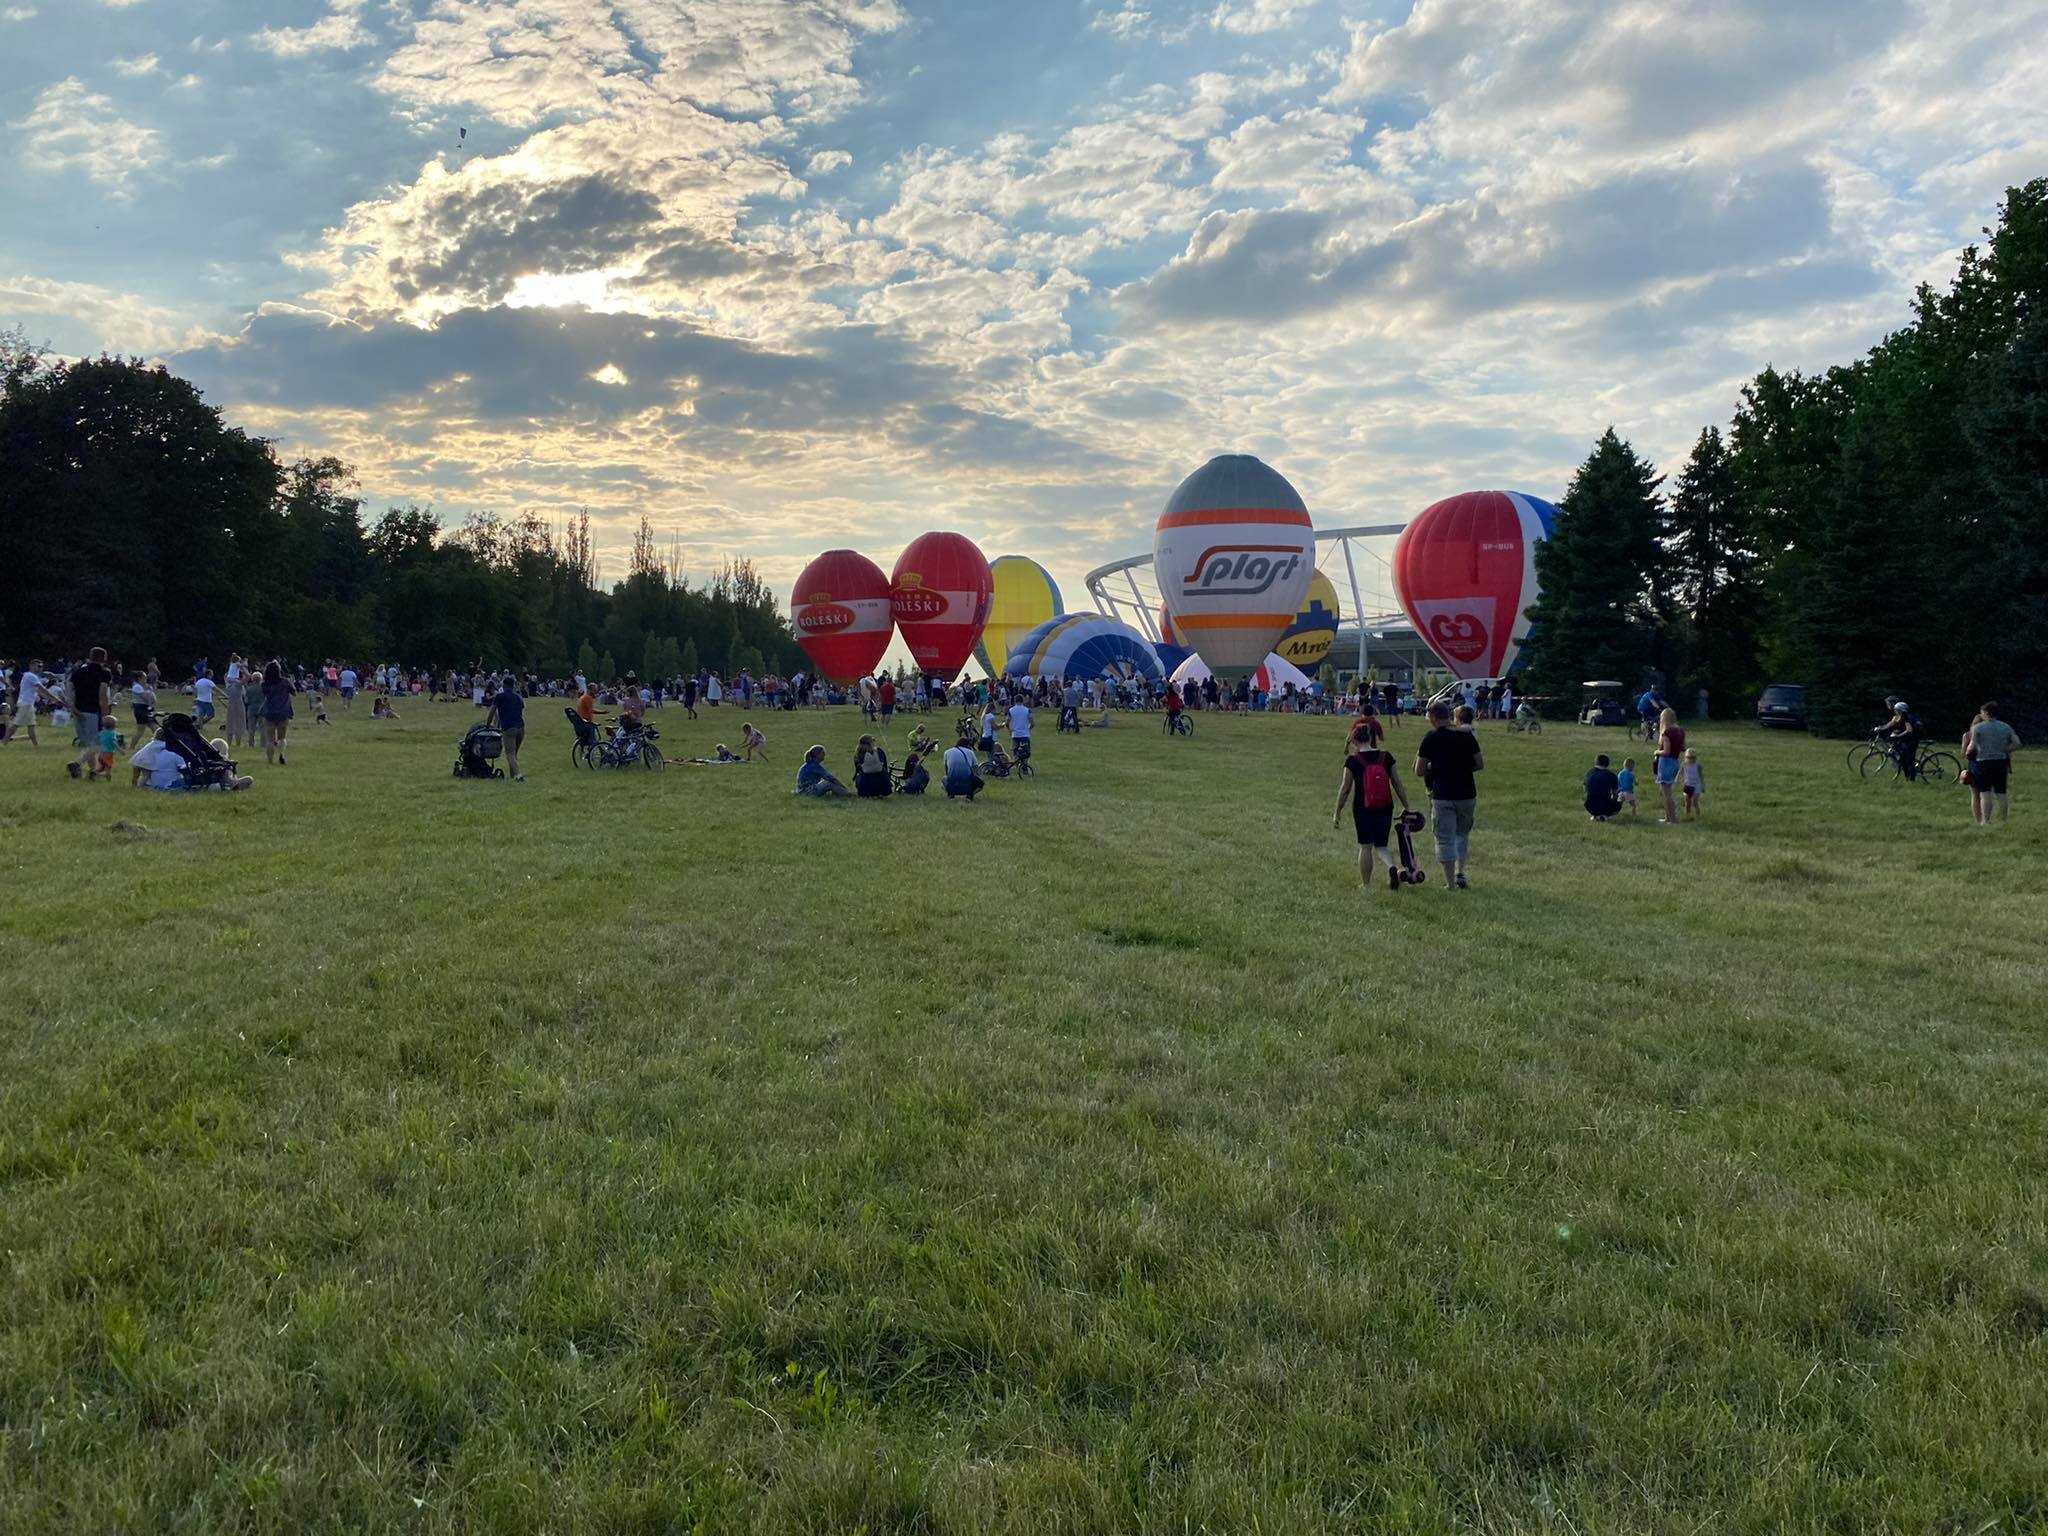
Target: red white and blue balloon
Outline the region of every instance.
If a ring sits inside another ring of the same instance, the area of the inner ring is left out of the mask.
[[[1480,491],[1453,496],[1429,506],[1403,530],[1393,556],[1393,575],[1397,597],[1420,636],[1456,678],[1471,680],[1500,678],[1511,672],[1530,629],[1527,611],[1538,595],[1534,550],[1554,526],[1557,508],[1524,492]]]

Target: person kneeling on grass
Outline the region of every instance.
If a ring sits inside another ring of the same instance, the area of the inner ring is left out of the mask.
[[[824,766],[825,747],[814,744],[808,751],[797,775],[795,793],[800,796],[821,797],[848,797],[852,792]]]
[[[1619,776],[1611,769],[1608,754],[1598,754],[1594,768],[1584,777],[1584,805],[1589,817],[1597,821],[1607,821],[1618,815],[1622,807]]]
[[[944,755],[942,766],[944,771],[943,784],[947,798],[962,798],[971,801],[986,784],[978,772],[980,763],[971,738],[963,735]]]
[[[913,750],[905,760],[899,775],[896,792],[902,794],[924,794],[930,784],[930,774],[925,765],[925,757],[929,751],[928,747],[925,751]]]

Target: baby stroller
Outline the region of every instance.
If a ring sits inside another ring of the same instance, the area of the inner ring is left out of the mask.
[[[1012,773],[1012,762],[999,743],[991,740],[987,756],[982,766],[982,775],[988,779],[1008,779]]]
[[[457,778],[495,779],[504,777],[503,770],[493,766],[502,753],[503,741],[501,731],[479,723],[471,727],[458,742],[453,774]]]
[[[1425,826],[1425,819],[1419,811],[1404,811],[1395,820],[1399,862],[1398,876],[1402,884],[1420,885],[1426,881],[1427,875],[1416,859],[1413,838]]]
[[[1062,706],[1056,727],[1058,732],[1079,734],[1081,727],[1078,708],[1074,706]]]
[[[183,789],[192,790],[233,788],[237,778],[236,763],[214,749],[189,714],[174,713],[164,717],[157,734],[186,765],[183,775]]]

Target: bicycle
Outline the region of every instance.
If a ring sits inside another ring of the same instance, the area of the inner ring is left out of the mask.
[[[1869,738],[1852,746],[1847,752],[1847,763],[1849,768],[1860,775],[1868,776],[1865,765],[1871,757],[1888,758],[1892,755],[1889,743],[1879,734],[1874,731]]]
[[[1166,734],[1190,737],[1194,734],[1194,727],[1186,712],[1168,712],[1165,717],[1163,728]]]
[[[1939,786],[1959,782],[1962,771],[1961,761],[1946,750],[1921,750],[1915,758],[1911,777],[1914,782]],[[1863,756],[1858,770],[1861,777],[1869,781],[1890,776],[1895,784],[1906,779],[1898,754],[1886,747],[1871,743],[1876,749]]]

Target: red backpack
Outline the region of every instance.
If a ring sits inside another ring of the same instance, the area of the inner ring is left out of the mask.
[[[1374,810],[1390,808],[1393,804],[1392,783],[1384,753],[1377,753],[1367,762],[1362,779],[1362,802],[1366,808]]]

